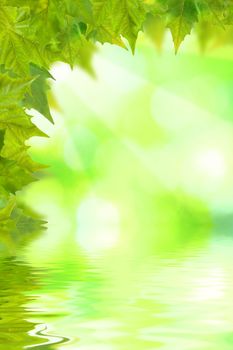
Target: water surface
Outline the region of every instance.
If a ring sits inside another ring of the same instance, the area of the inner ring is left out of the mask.
[[[169,349],[190,350],[225,350],[232,349],[233,339],[233,254],[233,237],[224,235],[213,235],[203,242],[191,242],[188,247],[172,250],[163,250],[156,253],[134,254],[114,249],[107,252],[85,252],[68,239],[66,243],[54,248],[42,244],[47,238],[46,233],[40,240],[40,244],[34,243],[13,256],[1,256],[0,265],[1,280],[0,297],[0,349],[19,349],[71,349],[90,350]]]

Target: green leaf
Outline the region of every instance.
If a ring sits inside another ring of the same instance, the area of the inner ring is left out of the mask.
[[[24,36],[21,30],[21,20],[19,15],[20,11],[16,8],[8,6],[0,6],[0,64],[4,64],[5,68],[12,70],[20,76],[28,76],[29,70],[29,63],[32,62],[38,64],[43,64],[43,61],[37,47],[35,43]]]
[[[35,171],[41,169],[41,165],[37,165],[36,163],[32,161],[27,153],[29,147],[24,142],[33,136],[45,136],[31,121],[29,117],[23,110],[19,108],[14,107],[0,114],[0,130],[5,130],[4,139],[4,144],[0,152],[0,156],[7,159],[16,161],[18,165],[30,171]]]
[[[174,42],[175,52],[177,52],[180,46],[186,35],[190,34],[192,29],[194,25],[198,20],[198,11],[196,5],[195,0],[168,0],[166,1],[168,8],[168,13],[167,11],[168,16],[167,23],[168,28],[170,28]]]
[[[138,0],[92,0],[93,8],[93,15],[95,23],[93,29],[91,26],[92,34],[94,34],[95,39],[103,43],[106,42],[115,43],[119,45],[123,45],[121,38],[121,36],[125,37],[128,40],[132,50],[134,52],[136,40],[145,18],[145,10],[142,1]]]
[[[16,162],[15,161],[11,161],[7,159],[0,158],[0,186],[2,187],[10,193],[15,194],[17,190],[18,191],[31,182],[35,181],[35,177],[28,171],[18,166]]]
[[[64,0],[65,8],[66,6],[66,11],[67,15],[71,16],[75,18],[80,22],[84,23],[89,24],[93,23],[92,2],[88,0],[80,0],[74,1],[68,0]]]
[[[53,122],[48,103],[47,94],[48,87],[47,83],[47,79],[52,77],[48,71],[33,64],[31,64],[30,67],[30,71],[31,75],[34,79],[32,83],[31,84],[31,88],[30,92],[26,94],[24,102],[26,107],[35,109],[39,112],[50,121]]]
[[[8,73],[3,73],[5,74],[0,74],[0,109],[5,108],[10,105],[20,105],[21,101],[23,100],[24,96],[29,89],[30,84],[32,83],[32,79],[31,77],[23,78],[14,78],[10,77]]]

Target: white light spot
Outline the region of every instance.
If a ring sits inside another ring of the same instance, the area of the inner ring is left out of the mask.
[[[68,64],[61,63],[57,63],[53,65],[50,71],[51,73],[51,74],[56,81],[56,82],[60,82],[67,81],[69,80],[72,74],[72,70]]]
[[[214,149],[208,149],[204,151],[203,151],[199,154],[197,156],[195,160],[195,164],[198,170],[205,175],[206,175],[211,178],[219,178],[219,179],[224,177],[226,172],[226,162],[224,156],[220,150]]]
[[[78,242],[84,249],[89,250],[98,250],[107,249],[111,248],[117,244],[119,236],[119,214],[117,209],[112,203],[96,197],[92,197],[84,200],[79,207],[77,213],[77,225],[78,223],[77,238]]]

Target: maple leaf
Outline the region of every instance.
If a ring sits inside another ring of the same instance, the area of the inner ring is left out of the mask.
[[[96,39],[103,43],[106,42],[115,43],[119,45],[123,45],[121,38],[121,36],[125,37],[128,40],[133,52],[135,48],[135,44],[137,37],[138,33],[142,27],[145,17],[145,10],[143,4],[140,0],[92,0],[93,8],[93,15],[95,23],[94,27],[90,29],[95,33]]]
[[[10,109],[0,114],[0,129],[5,130],[4,139],[4,144],[0,152],[0,156],[7,159],[16,161],[18,165],[30,171],[35,171],[41,169],[41,165],[36,165],[38,164],[32,161],[27,153],[29,147],[24,142],[33,136],[47,136],[37,128],[31,121],[28,115],[23,110],[19,108],[13,107],[12,110]]]
[[[76,18],[78,22],[89,24],[93,23],[93,18],[92,5],[91,0],[80,0],[74,1],[68,0],[64,0],[64,4],[66,9],[66,14],[75,18]]]
[[[21,21],[18,16],[19,11],[15,8],[12,7],[0,6],[0,63],[5,65],[4,66],[8,69],[12,70],[20,76],[27,76],[29,72],[29,63],[32,62],[39,64],[39,65],[44,63],[42,58],[35,43],[25,37],[22,33],[18,25]]]
[[[7,73],[2,73],[4,74],[0,74],[0,112],[4,107],[6,108],[10,105],[20,105],[20,104],[23,99],[25,95],[29,90],[29,87],[32,82],[32,78],[31,77],[23,78],[13,78]]]
[[[50,109],[48,104],[47,93],[48,88],[47,79],[52,78],[53,78],[49,72],[44,68],[41,68],[33,64],[30,64],[30,73],[33,78],[34,78],[31,84],[30,88],[30,92],[26,92],[24,102],[26,107],[29,108],[33,108],[35,109],[48,119],[49,121],[53,122],[52,115],[51,117]]]
[[[184,39],[186,35],[190,34],[195,22],[199,21],[198,20],[198,11],[196,5],[195,0],[167,0],[166,2],[168,10],[167,11],[167,27],[170,28],[172,35],[176,53],[178,50],[180,45]]]
[[[31,182],[35,181],[35,177],[28,171],[18,166],[16,162],[8,160],[9,159],[0,158],[0,186],[2,187],[10,193],[14,194],[25,186]]]

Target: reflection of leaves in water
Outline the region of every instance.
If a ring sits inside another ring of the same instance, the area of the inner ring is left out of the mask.
[[[36,214],[32,210],[21,205],[16,207],[12,197],[12,206],[7,210],[0,212],[0,273],[1,277],[0,282],[0,349],[7,349],[11,350],[23,349],[24,347],[40,349],[54,349],[55,344],[59,344],[67,341],[68,339],[51,335],[46,325],[41,325],[31,320],[32,316],[36,314],[35,311],[30,309],[30,302],[37,298],[32,295],[36,295],[41,283],[41,272],[34,269],[29,265],[18,258],[18,252],[22,251],[23,247],[43,233],[45,228],[45,222]]]
[[[0,213],[0,273],[1,277],[0,282],[0,349],[6,349],[7,343],[7,349],[12,350],[22,349],[25,346],[40,343],[40,339],[34,338],[27,333],[35,327],[34,323],[25,320],[30,317],[29,311],[26,310],[25,305],[32,299],[26,296],[26,291],[31,291],[37,287],[39,281],[31,267],[14,257],[18,248],[23,246],[36,237],[42,232],[43,221],[34,215],[34,217],[27,209],[14,208],[14,203],[12,200],[12,206],[7,213]]]
[[[33,239],[42,232],[45,222],[39,217],[33,213],[27,208],[15,207],[14,197],[13,197],[9,208],[6,212],[6,208],[4,208],[4,212],[0,210],[0,253],[10,255],[15,254],[16,249],[24,245],[28,242]]]
[[[38,284],[38,280],[31,267],[13,257],[0,259],[0,273],[1,277],[0,282],[0,349],[16,350],[21,349],[25,346],[37,343],[38,345],[38,339],[32,337],[27,333],[34,328],[34,323],[25,320],[30,317],[29,312],[27,312],[24,305],[31,299],[25,295],[25,292],[30,291],[36,288]]]

